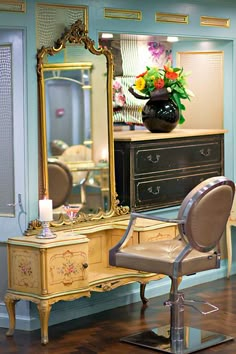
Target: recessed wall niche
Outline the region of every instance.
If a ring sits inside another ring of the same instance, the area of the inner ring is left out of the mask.
[[[125,123],[134,125],[136,129],[142,122],[141,110],[146,101],[137,99],[128,92],[128,87],[133,84],[137,75],[145,71],[146,66],[155,66],[162,67],[165,63],[169,62],[178,67],[183,67],[185,72],[189,73],[187,79],[188,83],[188,87],[194,94],[190,101],[185,100],[186,111],[185,113],[186,121],[180,128],[197,129],[218,129],[223,128],[223,119],[224,93],[223,89],[224,75],[224,52],[221,48],[222,44],[216,40],[204,38],[178,37],[179,41],[175,43],[171,43],[167,41],[167,36],[155,36],[120,34],[114,33],[112,39],[103,39],[100,33],[100,44],[106,46],[111,49],[114,57],[114,80],[119,82],[125,95],[126,102],[122,109],[114,110],[113,115],[113,121],[118,124]]]

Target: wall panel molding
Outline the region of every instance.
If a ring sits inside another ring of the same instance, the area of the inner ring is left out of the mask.
[[[158,12],[155,14],[155,18],[156,22],[177,23],[175,24],[188,24],[189,20],[189,15],[181,14],[164,13]]]
[[[134,20],[141,21],[142,19],[142,12],[137,10],[128,10],[118,9],[108,8],[104,8],[104,18],[109,19],[115,19],[130,20]]]
[[[0,3],[0,11],[18,12],[24,12],[26,11],[26,7],[25,0],[1,0]]]
[[[228,18],[220,18],[205,16],[201,16],[200,19],[200,25],[203,26],[217,27],[228,28],[230,27],[230,19]]]

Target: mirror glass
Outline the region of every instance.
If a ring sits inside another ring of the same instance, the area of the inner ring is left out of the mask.
[[[115,191],[112,104],[112,94],[113,60],[111,52],[105,47],[95,48],[94,41],[89,38],[82,22],[78,20],[62,34],[53,47],[42,47],[37,54],[38,62],[37,66],[39,91],[40,131],[40,164],[42,173],[39,189],[39,200],[45,197],[53,200],[54,219],[50,226],[57,226],[65,223],[63,209],[64,204],[83,204],[75,222],[91,221],[127,213],[128,209],[119,207]],[[29,228],[35,227],[31,221]]]
[[[56,179],[51,182],[49,168],[49,198],[53,200],[54,214],[61,212],[62,205],[66,203],[73,204],[82,204],[81,213],[97,214],[102,209],[105,213],[111,209],[110,192],[110,184],[108,155],[109,149],[108,118],[107,109],[106,56],[96,56],[84,49],[84,62],[74,63],[52,63],[44,64],[42,73],[44,85],[46,124],[47,155],[50,168],[59,162],[67,167],[72,177],[72,185],[70,193],[66,193],[66,199],[58,201],[57,197],[60,192],[59,183],[55,189]],[[101,90],[94,90],[98,81]],[[99,107],[95,114],[94,107]],[[98,120],[93,123],[93,119]]]

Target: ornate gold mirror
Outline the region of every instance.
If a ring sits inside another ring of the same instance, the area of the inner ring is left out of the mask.
[[[114,169],[113,128],[112,113],[113,115],[112,103],[113,60],[111,52],[105,47],[95,48],[94,41],[89,38],[82,22],[78,20],[71,27],[66,29],[62,35],[55,43],[53,47],[42,47],[37,54],[37,66],[39,94],[40,132],[40,161],[41,179],[39,187],[39,200],[45,197],[53,200],[54,220],[50,226],[61,226],[69,223],[61,207],[66,203],[75,204],[82,203],[82,208],[76,219],[76,223],[107,218],[127,213],[127,209],[119,207],[116,197]],[[50,167],[54,164],[63,167],[64,171],[71,176],[72,186],[68,189],[65,185],[65,177],[61,186],[60,179],[54,174],[50,176]],[[29,230],[37,228],[38,223],[34,221],[29,224]],[[66,200],[61,199],[60,194],[67,188]]]

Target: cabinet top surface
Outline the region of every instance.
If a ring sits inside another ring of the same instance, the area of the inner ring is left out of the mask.
[[[150,131],[146,130],[142,131],[138,130],[130,131],[124,131],[114,132],[114,140],[117,141],[134,141],[157,140],[166,139],[181,138],[197,136],[203,136],[219,134],[223,134],[227,132],[227,130],[221,129],[182,129],[176,128],[178,129],[174,129],[172,132],[166,133],[151,133]]]
[[[71,244],[83,243],[88,241],[87,237],[84,235],[78,233],[78,235],[71,235],[68,231],[66,232],[57,232],[57,237],[55,238],[50,239],[44,238],[45,239],[39,238],[36,237],[38,236],[33,236],[25,237],[27,236],[12,237],[8,239],[7,243],[9,244],[22,245],[40,248],[48,248],[66,245]]]

